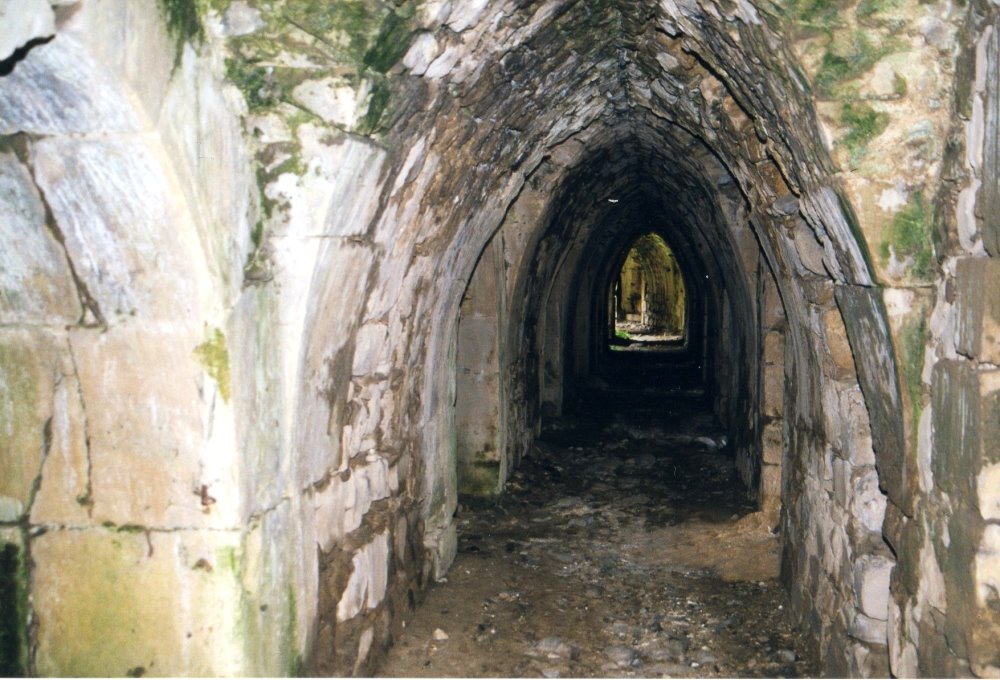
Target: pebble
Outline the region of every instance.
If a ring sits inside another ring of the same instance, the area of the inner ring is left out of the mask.
[[[547,637],[533,644],[533,649],[551,658],[561,658],[574,659],[578,651],[578,646],[562,641],[559,637]]]
[[[614,645],[607,647],[604,651],[608,659],[616,665],[620,667],[626,667],[634,665],[638,662],[638,654],[634,648],[622,645]]]
[[[776,655],[779,661],[783,663],[793,663],[797,658],[796,654],[793,650],[787,649],[781,649],[776,652]]]
[[[446,632],[439,628],[434,630],[432,635],[433,639],[437,641],[444,641],[449,639],[449,635]]]

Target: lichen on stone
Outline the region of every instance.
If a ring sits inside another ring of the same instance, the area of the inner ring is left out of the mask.
[[[205,368],[210,377],[217,383],[220,393],[224,401],[228,402],[230,395],[230,368],[229,355],[225,335],[221,329],[215,328],[208,333],[208,339],[194,349],[194,355]]]

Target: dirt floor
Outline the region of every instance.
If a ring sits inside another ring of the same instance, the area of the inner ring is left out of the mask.
[[[784,595],[777,582],[778,539],[742,493],[724,437],[705,409],[699,390],[653,391],[630,392],[631,402],[607,390],[574,420],[563,420],[547,431],[512,477],[506,495],[496,502],[463,501],[459,509],[459,554],[446,579],[434,585],[377,673],[382,676],[405,677],[798,677],[818,675],[818,665],[805,641],[792,628],[786,616]]]

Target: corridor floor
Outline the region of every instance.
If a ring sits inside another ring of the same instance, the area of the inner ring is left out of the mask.
[[[777,536],[743,496],[724,437],[715,425],[698,390],[616,390],[599,382],[580,415],[549,428],[509,481],[507,494],[497,502],[463,502],[459,509],[459,554],[445,580],[433,586],[376,674],[383,676],[622,677],[798,677],[818,675],[818,664],[787,619],[783,593],[777,583]]]

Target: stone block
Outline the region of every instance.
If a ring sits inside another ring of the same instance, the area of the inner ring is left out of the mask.
[[[887,621],[872,618],[860,613],[856,613],[851,622],[847,633],[852,637],[867,643],[885,645],[888,639],[887,628]]]
[[[784,447],[783,426],[782,422],[778,420],[770,420],[765,423],[762,435],[762,445],[763,463],[773,465],[781,465],[783,460]]]
[[[42,466],[40,483],[31,509],[30,520],[32,524],[80,525],[89,523],[87,508],[92,500],[90,496],[90,465],[86,427],[86,417],[78,380],[70,365],[64,365],[64,372],[55,384],[52,399],[52,410],[49,422],[50,443]]]
[[[150,82],[135,86],[157,124],[163,147],[177,172],[177,204],[184,200],[194,215],[184,223],[197,238],[208,272],[212,275],[213,293],[221,306],[233,305],[242,291],[245,277],[244,268],[254,247],[251,236],[255,226],[251,221],[260,217],[254,198],[259,190],[252,157],[247,148],[240,116],[244,102],[234,88],[222,86],[210,59],[197,57],[194,49],[184,49],[176,69],[172,58],[166,65],[146,55],[137,55],[123,65],[132,80],[145,77]],[[152,44],[165,37],[169,39],[168,53],[174,53],[176,36],[149,25],[149,18],[138,6],[134,13]],[[123,34],[124,48],[118,52],[130,53],[133,48],[130,29]],[[269,222],[264,233],[272,234]],[[307,212],[313,206],[301,206]],[[156,81],[174,75],[170,80]]]
[[[342,622],[348,620],[367,610],[374,608],[384,599],[386,590],[389,564],[389,536],[387,531],[378,535],[369,543],[360,548],[352,558],[352,572],[337,607],[337,621]]]
[[[977,496],[980,513],[985,521],[995,521],[1000,520],[1000,463],[994,463],[984,467],[980,472],[977,479]]]
[[[1000,297],[984,293],[1000,289],[1000,259],[990,258],[963,258],[957,261],[955,280],[957,286],[956,309],[958,317],[956,347],[957,351],[978,361],[1000,364]]]
[[[337,239],[286,238],[276,244],[282,276],[280,297],[277,306],[281,321],[279,343],[285,358],[284,375],[301,377],[284,381],[284,406],[287,412],[297,407],[296,449],[299,453],[298,482],[303,486],[317,482],[331,469],[338,469],[345,464],[341,436],[348,419],[348,392],[351,381],[353,354],[350,338],[358,323],[372,261],[371,249],[343,243]],[[324,243],[315,253],[310,250],[318,239]],[[305,261],[306,267],[301,272],[296,263]]]
[[[868,467],[854,468],[850,482],[849,497],[849,509],[853,517],[868,531],[881,534],[886,511],[887,501],[886,496],[880,491],[878,474],[875,467]]]
[[[242,643],[237,627],[240,619],[239,532],[154,532],[93,530],[77,531],[53,530],[32,539],[33,601],[37,622],[35,663],[39,675],[100,676],[118,677],[148,673],[160,675],[242,675],[252,671],[242,666]]]
[[[388,330],[386,324],[374,322],[362,325],[358,330],[355,342],[354,360],[352,370],[352,376],[369,376],[375,373],[387,373],[389,368],[388,359]]]
[[[1000,461],[1000,453],[995,444],[1000,438],[1000,370],[980,371],[972,362],[961,360],[941,360],[935,365],[932,387],[934,413],[932,470],[934,482],[949,494],[975,499],[978,491],[978,476],[983,466]]]
[[[1000,213],[1000,91],[994,86],[1000,79],[1000,26],[994,17],[993,28],[988,38],[984,30],[980,39],[989,42],[985,46],[985,73],[979,77],[989,86],[984,85],[982,95],[985,99],[984,112],[985,116],[982,166],[979,175],[982,180],[982,186],[978,198],[978,213],[988,217],[981,222],[983,243],[987,251],[994,256],[1000,255],[1000,226],[994,216]]]
[[[776,331],[769,331],[764,338],[764,362],[767,364],[783,364],[784,360],[784,333]]]
[[[798,262],[802,268],[814,274],[825,275],[826,271],[823,260],[824,254],[823,248],[817,239],[813,231],[804,222],[800,222],[791,234],[795,248],[794,252],[798,257]]]
[[[306,80],[295,87],[291,95],[298,104],[331,125],[351,129],[357,125],[366,110],[365,103],[370,94],[370,81],[364,80],[358,85],[342,78],[328,77],[315,80]]]
[[[848,462],[836,456],[833,460],[833,475],[834,501],[844,508],[847,508],[849,500],[849,495],[852,489],[851,479],[853,468]]]
[[[784,410],[784,400],[785,380],[784,369],[782,365],[773,365],[765,364],[763,368],[763,407],[765,416],[780,417]]]
[[[977,603],[980,607],[995,611],[1000,608],[1000,525],[994,524],[987,524],[984,530],[975,559],[975,579]]]
[[[890,578],[894,563],[887,558],[879,556],[863,555],[856,561],[854,569],[854,590],[859,608],[863,614],[873,619],[886,621],[888,616],[889,590]]]
[[[854,357],[841,313],[838,309],[831,309],[824,314],[823,319],[824,332],[831,357],[835,365],[843,372],[853,375],[855,368]]]
[[[204,386],[211,379],[196,359],[193,351],[203,340],[202,334],[168,329],[155,330],[129,323],[103,331],[75,330],[70,336],[86,411],[90,444],[94,520],[122,525],[141,525],[155,527],[231,526],[240,515],[236,479],[214,479],[205,474],[202,455],[217,456],[213,465],[223,473],[235,476],[238,470],[233,451],[206,451],[205,425],[213,392]]]
[[[859,381],[870,415],[872,441],[882,482],[891,500],[909,513],[912,503],[909,487],[904,421],[899,378],[896,369],[895,354],[879,289],[856,286],[837,286],[836,299],[841,311],[850,344],[855,357]]]
[[[781,492],[781,467],[777,465],[770,465],[766,464],[761,467],[761,490],[763,498],[780,498]]]
[[[78,41],[103,67],[105,77],[126,87],[131,98],[141,103],[150,121],[157,121],[164,98],[167,96],[172,75],[181,71],[186,64],[178,64],[178,51],[177,38],[164,19],[162,8],[155,3],[129,3],[120,1],[78,4],[72,0],[58,0],[58,4],[75,5],[74,12],[60,28],[60,39],[69,36]],[[180,62],[192,61],[181,56]]]
[[[141,127],[120,81],[110,76],[75,37],[61,32],[58,39],[32,49],[11,73],[0,79],[0,136],[24,132],[40,135],[74,134],[108,132],[135,132]]]
[[[65,252],[46,226],[46,217],[40,197],[27,168],[20,163],[13,154],[0,154],[0,242],[18,245],[0,250],[0,322],[7,325],[28,323],[37,324],[68,325],[80,320],[81,310],[79,298],[68,264]]]
[[[41,473],[43,461],[52,447],[54,403],[57,385],[64,374],[73,372],[67,354],[56,336],[41,330],[5,330],[0,333],[0,460],[4,471],[0,478],[0,521],[16,522],[28,512],[33,485]]]
[[[202,279],[199,263],[203,262],[198,244],[176,223],[175,205],[169,194],[171,185],[153,153],[138,136],[87,139],[50,137],[36,143],[33,148],[35,175],[63,235],[66,249],[77,273],[108,320],[126,319],[140,313],[144,318],[189,319]]]
[[[842,451],[848,461],[857,466],[875,465],[876,463],[872,442],[871,430],[869,426],[869,415],[862,395],[859,388],[856,387],[839,392],[840,413],[842,414],[841,437],[841,443]]]
[[[388,497],[390,493],[387,463],[384,458],[375,454],[370,454],[366,465],[354,468],[348,475],[334,475],[327,486],[314,494],[312,501],[315,506],[317,539],[322,550],[327,551],[344,537],[361,526],[364,517],[371,507],[372,503]]]

